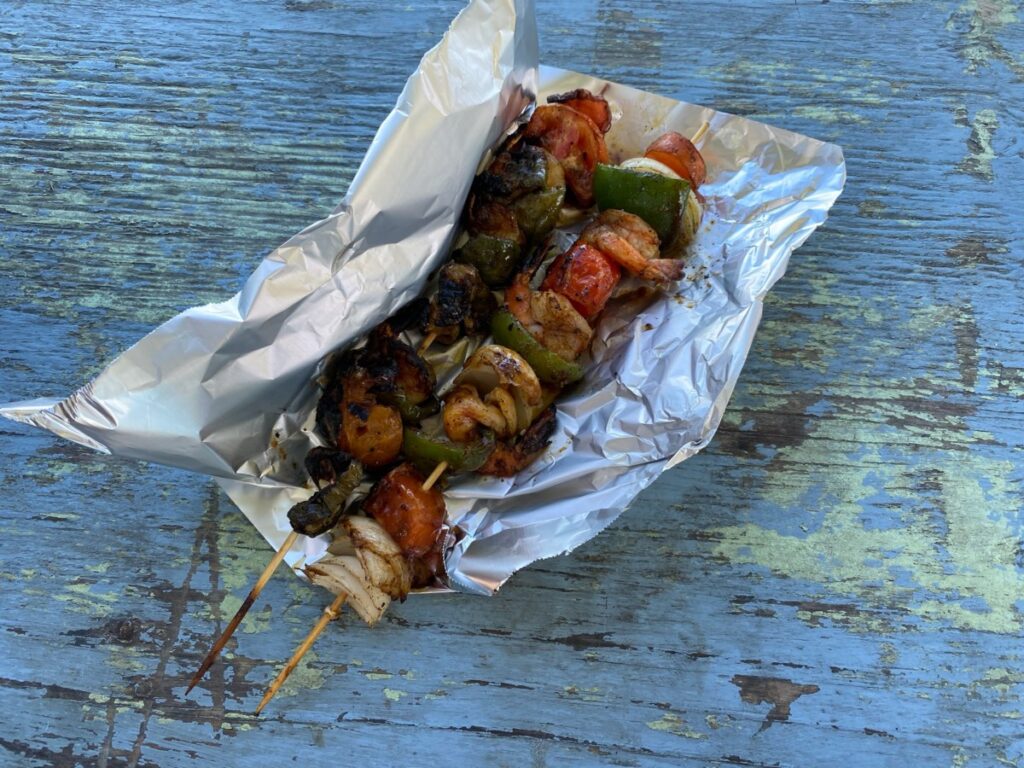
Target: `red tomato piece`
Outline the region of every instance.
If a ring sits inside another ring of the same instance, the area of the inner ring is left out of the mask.
[[[706,179],[706,165],[699,151],[689,139],[676,132],[668,132],[657,139],[646,149],[645,156],[662,163],[671,169],[680,176],[690,182],[695,191]]]
[[[619,281],[621,274],[620,267],[606,257],[595,247],[582,243],[576,243],[572,248],[558,257],[549,268],[541,289],[554,291],[566,297],[580,314],[590,321],[600,314]]]

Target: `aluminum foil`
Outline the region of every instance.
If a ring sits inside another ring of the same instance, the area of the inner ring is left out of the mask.
[[[157,328],[111,363],[96,379],[62,401],[33,400],[0,407],[0,414],[111,454],[163,463],[211,475],[275,548],[289,533],[286,510],[311,493],[300,470],[302,457],[317,440],[312,429],[318,391],[315,380],[327,354],[351,344],[423,290],[430,275],[448,256],[460,213],[480,160],[535,98],[584,86],[606,96],[618,117],[607,139],[614,160],[637,154],[666,129],[692,135],[706,121],[711,125],[700,147],[708,167],[706,216],[679,288],[664,294],[625,283],[597,326],[584,381],[558,402],[558,429],[549,452],[513,479],[459,478],[446,489],[449,517],[466,533],[446,558],[453,589],[490,595],[517,570],[539,559],[570,551],[610,524],[662,472],[696,453],[712,438],[737,380],[758,324],[764,295],[785,270],[790,254],[824,221],[846,178],[839,147],[742,118],[562,70],[537,66],[536,20],[531,0],[474,0],[454,21],[441,43],[424,56],[388,118],[382,124],[344,200],[330,217],[303,230],[269,255],[231,300],[188,310]],[[328,541],[307,538],[288,555],[288,562],[322,556]],[[430,358],[442,369],[453,369],[469,350],[465,346]]]

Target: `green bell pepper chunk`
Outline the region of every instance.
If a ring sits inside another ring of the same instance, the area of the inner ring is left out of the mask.
[[[399,412],[404,423],[417,424],[424,419],[437,413],[440,409],[440,404],[436,397],[432,396],[418,403],[412,403],[401,391],[396,391],[383,398],[387,403],[393,405]]]
[[[685,180],[632,169],[627,169],[599,163],[595,171],[593,183],[594,195],[600,210],[614,209],[627,211],[643,218],[657,233],[662,243],[668,244],[678,231],[690,191],[689,183]]]
[[[474,266],[488,286],[494,288],[500,287],[507,283],[519,265],[521,254],[520,244],[516,241],[487,234],[476,233],[470,235],[470,239],[453,255],[456,261]]]
[[[583,368],[577,363],[566,360],[545,347],[531,335],[507,308],[501,308],[492,318],[491,330],[495,343],[510,348],[522,356],[533,369],[539,379],[543,382],[561,387],[581,379],[584,374]]]
[[[431,469],[441,462],[446,462],[452,471],[474,471],[484,464],[495,447],[495,440],[493,432],[483,431],[479,440],[467,443],[454,443],[442,434],[428,434],[417,429],[406,427],[403,436],[403,452],[408,459]]]
[[[528,239],[535,242],[543,238],[551,232],[556,226],[565,195],[565,187],[556,187],[528,194],[515,201],[513,208],[520,229]]]
[[[347,470],[331,485],[317,492],[310,498],[293,506],[288,513],[288,518],[293,530],[311,537],[318,536],[332,529],[340,520],[345,510],[345,501],[362,481],[364,474],[363,465],[353,460]]]

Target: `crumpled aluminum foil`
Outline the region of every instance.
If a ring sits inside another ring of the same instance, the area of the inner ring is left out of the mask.
[[[749,120],[562,70],[537,67],[536,19],[531,0],[474,0],[454,21],[441,43],[426,54],[382,125],[344,199],[331,216],[305,229],[269,255],[233,299],[190,309],[157,328],[110,364],[96,379],[62,401],[36,400],[3,406],[0,414],[110,454],[162,463],[212,475],[273,546],[278,547],[290,531],[286,510],[312,493],[299,467],[307,450],[318,441],[312,430],[318,391],[315,381],[327,353],[351,344],[423,290],[430,274],[446,260],[465,198],[480,160],[536,97],[583,87],[605,95],[619,116],[607,138],[613,161],[637,154],[666,129],[692,136],[706,120],[711,126],[700,146],[708,166],[706,217],[683,280],[674,294],[627,288],[609,305],[596,330],[586,379],[558,402],[558,429],[549,452],[514,479],[459,478],[446,491],[449,516],[465,533],[446,558],[453,589],[490,595],[517,570],[539,559],[570,551],[603,530],[658,475],[705,447],[717,427],[741,370],[761,315],[763,296],[784,272],[790,254],[824,221],[846,178],[841,148]],[[329,541],[305,538],[288,556],[288,562],[321,557]],[[431,355],[432,362],[451,370],[469,352],[464,346],[455,353]]]

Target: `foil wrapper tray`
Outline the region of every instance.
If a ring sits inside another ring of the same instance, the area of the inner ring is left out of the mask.
[[[607,98],[617,117],[607,138],[613,162],[638,153],[665,130],[691,135],[706,121],[711,126],[700,148],[708,167],[705,219],[680,284],[670,292],[634,291],[610,304],[596,328],[585,379],[558,401],[558,427],[549,451],[514,478],[458,477],[446,490],[449,518],[464,534],[445,558],[452,590],[490,595],[517,570],[535,561],[569,551],[604,530],[659,474],[698,452],[713,436],[741,371],[761,316],[764,295],[785,271],[790,254],[822,223],[845,183],[845,167],[841,148],[757,122],[579,74],[538,65],[536,17],[530,0],[474,0],[459,14],[441,42],[424,56],[372,143],[344,199],[332,214],[291,238],[264,259],[237,295],[221,303],[191,308],[163,324],[115,359],[100,375],[64,400],[27,400],[0,407],[0,414],[109,454],[152,461],[211,475],[275,549],[290,532],[286,510],[313,493],[301,469],[304,454],[319,442],[313,426],[319,389],[316,383],[328,354],[347,347],[424,290],[430,276],[448,258],[471,182],[482,160],[523,113],[547,95],[584,87]],[[315,562],[326,550],[329,540],[302,538],[286,560]],[[443,379],[471,350],[464,344],[430,357]]]

